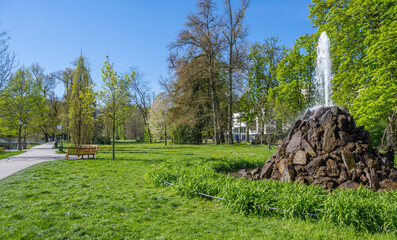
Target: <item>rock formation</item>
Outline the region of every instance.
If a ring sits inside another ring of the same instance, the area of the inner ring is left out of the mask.
[[[282,181],[292,181],[309,185],[314,184],[326,189],[345,188],[356,188],[362,185],[374,189],[397,190],[397,171],[394,167],[394,154],[392,150],[384,154],[371,147],[369,133],[362,127],[356,127],[353,117],[348,113],[335,106],[331,107],[319,107],[313,110],[308,110],[293,126],[287,138],[278,148],[276,153],[264,164],[263,168],[254,169],[250,172],[246,172],[242,175],[250,180],[269,179]]]

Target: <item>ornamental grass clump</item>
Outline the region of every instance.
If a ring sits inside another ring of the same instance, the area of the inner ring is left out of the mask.
[[[258,160],[251,162],[234,158],[207,159],[203,157],[186,161],[170,160],[151,167],[146,176],[152,183],[158,186],[165,186],[164,180],[178,186],[172,188],[179,194],[190,197],[196,197],[201,193],[226,199],[227,200],[211,199],[223,204],[232,211],[248,215],[278,216],[284,218],[308,218],[321,219],[343,225],[353,226],[358,229],[371,232],[392,230],[397,229],[397,194],[393,192],[376,192],[370,189],[360,187],[356,190],[335,190],[330,192],[318,186],[300,184],[288,181],[283,183],[269,180],[257,181],[252,181],[242,178],[236,178],[223,174],[241,168],[253,168],[258,165]]]

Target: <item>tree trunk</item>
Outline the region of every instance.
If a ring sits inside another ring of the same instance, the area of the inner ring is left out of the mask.
[[[165,129],[165,146],[167,146],[167,131]]]
[[[18,143],[18,150],[22,150],[21,140],[21,136],[22,126],[21,124],[19,128]]]
[[[112,134],[112,159],[115,159],[115,120],[113,119]]]
[[[232,58],[233,50],[232,52],[233,46],[234,45],[231,45],[229,51],[229,66],[228,70],[229,76],[229,90],[228,109],[228,133],[229,137],[228,140],[228,144],[233,144],[232,130],[233,118],[233,108],[232,110],[233,104],[233,97],[232,92],[233,94],[232,83]]]
[[[249,142],[249,131],[250,125],[248,121],[246,123],[246,142]]]
[[[217,111],[216,93],[215,84],[212,73],[212,58],[213,57],[209,56],[209,74],[211,90],[212,104],[213,117],[214,139],[214,144],[217,145],[219,144],[219,140],[217,128],[218,124]]]

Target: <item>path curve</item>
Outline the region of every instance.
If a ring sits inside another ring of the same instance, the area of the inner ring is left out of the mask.
[[[49,161],[64,159],[65,155],[63,154],[56,154],[57,149],[52,148],[54,144],[52,143],[46,143],[41,145],[33,147],[25,152],[21,154],[0,160],[0,180],[5,178],[15,173],[32,166],[39,163]]]

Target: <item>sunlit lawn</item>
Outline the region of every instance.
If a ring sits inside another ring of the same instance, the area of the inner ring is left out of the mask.
[[[262,159],[264,163],[275,148],[269,151],[267,147],[249,145],[195,146],[189,145],[165,147],[161,144],[119,142],[117,146],[116,160],[111,160],[111,146],[100,146],[98,158],[94,160],[63,160],[42,163],[0,181],[0,239],[163,239],[335,239],[394,239],[395,235],[370,234],[365,232],[359,232],[349,227],[340,227],[325,222],[313,220],[293,220],[277,218],[269,218],[231,213],[221,205],[205,198],[188,198],[176,195],[172,188],[157,188],[150,185],[145,179],[145,172],[151,164],[156,164],[167,159],[176,159],[183,161],[199,157],[217,158],[231,156]]]
[[[2,159],[9,158],[9,157],[17,155],[22,153],[25,151],[11,151],[9,152],[5,152],[4,154],[0,154],[0,159]]]

